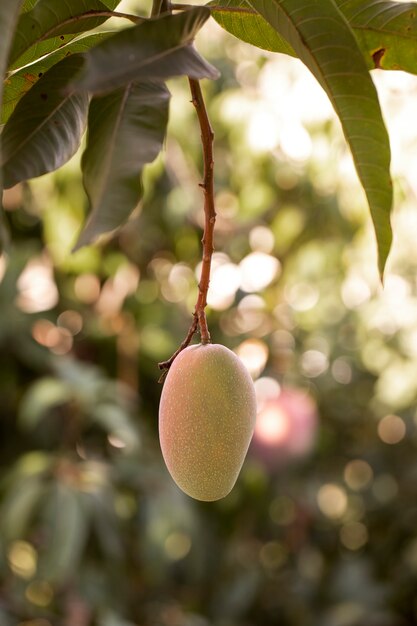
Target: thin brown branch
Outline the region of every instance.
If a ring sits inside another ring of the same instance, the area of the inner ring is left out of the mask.
[[[243,14],[257,15],[257,12],[249,7],[242,7],[220,6],[213,5],[207,6],[210,10],[212,12],[238,13]],[[194,5],[173,3],[171,6],[172,10],[179,11],[191,9],[190,8]]]
[[[79,22],[86,19],[90,19],[94,17],[107,17],[109,18],[114,17],[126,19],[136,24],[138,24],[146,20],[146,18],[141,17],[131,14],[112,11],[100,10],[90,10],[78,15],[72,16],[60,22],[59,26],[67,25]],[[54,33],[57,29],[56,25],[44,33],[34,41],[32,45],[37,44],[44,40],[54,36]],[[23,68],[25,65],[14,68],[13,72]],[[64,35],[57,34],[56,36],[64,40]],[[18,61],[21,55],[14,60]]]
[[[198,296],[193,315],[193,322],[184,341],[168,361],[159,363],[159,367],[163,372],[160,382],[164,380],[166,373],[179,353],[188,346],[198,327],[200,328],[201,341],[204,345],[211,342],[205,312],[205,308],[207,304],[207,295],[209,286],[212,256],[214,249],[214,230],[216,218],[214,199],[214,171],[213,146],[214,134],[209,120],[200,85],[198,80],[189,79],[192,101],[197,113],[200,127],[203,151],[204,171],[203,183],[200,184],[204,192],[204,210],[205,220],[202,241],[202,263]]]
[[[131,14],[128,13],[112,11],[90,10],[88,13],[77,16],[77,18],[84,19],[89,16],[96,17],[107,17],[112,18],[110,17],[122,18],[130,21],[136,24],[142,22],[146,20],[146,18]]]
[[[179,347],[173,355],[169,359],[158,364],[159,369],[163,371],[163,372],[158,382],[163,382],[165,376],[173,362],[180,352],[186,348],[190,343],[198,327],[198,318],[196,314],[194,314],[192,323],[188,331],[187,335]]]
[[[141,17],[131,14],[112,11],[98,10],[90,10],[85,12],[78,15],[72,16],[60,22],[60,26],[75,23],[86,19],[90,19],[94,17],[106,17],[110,18],[112,17],[123,18],[133,22],[136,24],[145,21],[146,18]],[[43,34],[35,43],[37,43],[52,36],[58,27],[54,26]]]
[[[196,110],[200,126],[203,151],[204,167],[204,178],[201,186],[204,192],[204,209],[205,219],[204,230],[202,240],[203,247],[202,264],[199,286],[199,294],[195,309],[199,324],[202,343],[210,343],[210,338],[205,313],[205,308],[207,304],[207,294],[209,286],[212,256],[214,249],[214,228],[216,219],[216,215],[214,201],[214,171],[213,146],[214,134],[208,116],[203,97],[199,81],[194,79],[189,79],[190,88],[192,97],[192,102]]]
[[[161,15],[165,13],[170,13],[171,11],[171,5],[170,0],[153,0],[153,3],[151,13],[151,17],[155,17]]]

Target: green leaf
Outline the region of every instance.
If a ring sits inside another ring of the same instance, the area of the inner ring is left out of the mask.
[[[27,12],[32,10],[35,5],[36,4],[40,1],[38,0],[25,0],[22,7],[21,13],[27,13]]]
[[[52,486],[45,511],[45,530],[47,534],[48,549],[43,560],[40,564],[40,575],[47,580],[58,582],[63,582],[76,571],[86,541],[88,528],[88,512],[83,503],[81,494],[62,483],[57,483]]]
[[[144,166],[154,160],[161,149],[164,140],[168,118],[169,92],[163,83],[144,81],[129,85],[102,97],[93,98],[90,109],[87,146],[82,158],[82,164],[84,185],[90,200],[92,211],[86,226],[77,244],[77,248],[88,243],[99,235],[117,228],[125,222],[140,200],[142,193],[140,174]]]
[[[400,70],[417,74],[417,57],[414,53],[414,48],[417,41],[417,3],[411,2],[401,3],[387,0],[333,0],[354,32],[359,45],[369,69],[378,68],[388,70]],[[266,20],[250,7],[246,0],[213,0],[209,4],[214,18],[224,29],[240,39],[265,50],[297,56],[288,42],[276,32]]]
[[[26,476],[18,481],[13,482],[11,488],[4,499],[0,513],[1,533],[2,537],[9,541],[16,539],[23,538],[31,522],[34,512],[44,493],[45,485],[40,475]]]
[[[327,93],[341,122],[345,136],[350,146],[357,171],[367,196],[376,233],[379,257],[379,267],[382,274],[392,241],[390,214],[392,203],[392,184],[390,176],[390,149],[388,135],[384,124],[376,90],[370,77],[366,65],[355,38],[346,21],[331,0],[249,0],[250,5],[262,15],[291,45],[299,57],[311,71]]]
[[[78,33],[84,32],[98,26],[109,18],[104,16],[98,17],[93,15],[95,11],[107,11],[119,3],[113,0],[96,0],[39,0],[33,9],[22,14],[18,22],[15,37],[11,49],[9,59],[10,70],[23,66],[45,55],[67,43]]]
[[[38,80],[54,65],[71,54],[83,53],[104,40],[109,36],[109,32],[99,33],[85,36],[64,46],[55,52],[50,54],[39,61],[12,74],[5,82],[4,89],[3,106],[1,111],[0,124],[6,123],[17,104],[24,94],[29,91]]]
[[[136,80],[150,79],[161,80],[180,75],[188,75],[193,78],[218,78],[218,71],[201,58],[191,45],[195,35],[210,15],[210,11],[205,7],[195,7],[187,11],[174,15],[166,15],[160,18],[150,20],[119,32],[86,54],[86,65],[75,87],[80,90],[85,89],[98,93],[115,89]]]
[[[24,13],[29,11],[37,4],[38,0],[24,0],[23,5],[21,11],[21,13]]]
[[[19,421],[23,428],[28,429],[34,428],[44,417],[46,417],[52,408],[70,401],[72,397],[71,391],[67,383],[58,379],[50,377],[46,377],[35,382],[23,397],[19,409]]]
[[[113,564],[123,558],[123,545],[121,539],[121,529],[119,523],[119,519],[116,513],[114,504],[115,496],[114,491],[107,487],[106,489],[97,490],[90,495],[89,502],[91,509],[91,520],[102,552],[109,561],[113,562]]]
[[[73,55],[53,66],[20,101],[5,126],[2,134],[3,150],[2,162],[5,188],[10,187],[21,181],[32,178],[57,169],[67,161],[78,149],[86,125],[89,100],[87,93],[75,94],[64,90],[82,66],[83,58],[79,55]]]
[[[2,0],[0,4],[0,80],[0,109],[2,108],[3,94],[3,77],[6,70],[10,44],[12,39],[20,8],[22,4],[22,0]],[[0,250],[7,245],[7,238],[2,205],[3,181],[2,174],[0,170]],[[1,144],[0,146],[0,163],[1,161]]]
[[[212,17],[228,32],[245,42],[253,45],[265,50],[284,53],[292,56],[296,56],[296,54],[290,45],[264,18],[251,8],[245,0],[214,0],[207,5],[212,9]]]
[[[342,12],[354,31],[369,68],[377,67],[388,70],[401,70],[417,74],[417,56],[415,52],[417,41],[417,3],[413,2],[404,3],[381,0],[334,0],[336,4]]]

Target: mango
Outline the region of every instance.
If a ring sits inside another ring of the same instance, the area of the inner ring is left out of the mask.
[[[189,346],[176,357],[167,374],[161,396],[159,414],[159,432],[161,449],[167,467],[176,484],[188,495],[198,500],[213,501],[225,497],[233,488],[245,458],[254,430],[256,414],[256,400],[253,382],[242,361],[230,350],[222,345],[209,343]]]

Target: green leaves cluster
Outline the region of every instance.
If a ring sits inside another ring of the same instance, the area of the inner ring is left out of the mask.
[[[141,174],[145,165],[153,161],[161,150],[166,132],[170,94],[164,82],[171,77],[185,75],[196,79],[217,77],[217,71],[199,55],[193,45],[194,36],[211,14],[207,7],[195,7],[186,12],[145,19],[138,16],[128,16],[136,24],[118,32],[102,31],[86,34],[111,17],[118,2],[114,0],[40,0],[23,3],[21,14],[15,14],[16,28],[12,27],[12,3],[0,22],[0,29],[14,32],[14,38],[0,49],[3,70],[8,69],[5,80],[1,119],[3,123],[1,160],[4,184],[6,188],[28,179],[56,170],[69,160],[78,149],[88,125],[87,146],[82,160],[83,178],[91,204],[91,215],[77,245],[88,244],[100,234],[117,228],[128,218],[142,196]]]
[[[403,3],[386,0],[218,0],[210,2],[213,16],[223,28],[242,40],[265,50],[287,54],[302,59],[327,93],[341,122],[346,139],[350,147],[358,174],[368,199],[377,239],[380,270],[382,274],[390,248],[392,239],[390,216],[392,204],[392,184],[390,176],[390,147],[375,88],[367,70],[374,69],[401,70],[417,74],[417,59],[414,51],[417,34],[417,3],[411,2]]]
[[[191,7],[181,12],[167,12],[150,17],[127,16],[135,24],[116,32],[102,30],[102,24],[114,14],[118,0],[25,0],[4,0],[0,8],[0,30],[7,34],[0,41],[0,64],[5,76],[2,98],[1,123],[5,124],[1,138],[3,181],[5,187],[57,169],[76,152],[88,126],[87,145],[82,161],[83,179],[91,205],[91,214],[77,245],[87,244],[101,234],[118,228],[129,216],[142,197],[141,173],[146,165],[155,159],[162,147],[168,122],[169,93],[164,82],[174,76],[188,76],[195,79],[216,78],[218,72],[199,55],[193,45],[195,36],[211,14],[221,26],[240,39],[263,49],[298,57],[310,70],[326,92],[340,120],[371,210],[378,246],[380,270],[382,274],[391,244],[390,212],[392,205],[392,184],[390,176],[390,146],[376,91],[369,73],[371,68],[396,69],[417,73],[417,62],[413,50],[417,35],[417,3],[403,3],[385,0],[214,0],[205,7]]]
[[[114,510],[114,488],[109,476],[109,464],[102,460],[98,462],[81,461],[73,456],[38,450],[23,454],[10,472],[8,481],[4,481],[1,489],[0,526],[0,559],[12,542],[26,536],[33,525],[47,538],[48,550],[41,551],[37,569],[42,578],[56,584],[61,583],[77,571],[90,534],[94,535],[105,560],[114,563],[121,558],[122,551],[120,522]],[[23,396],[18,415],[19,426],[27,433],[48,432],[48,422],[54,414],[54,420],[74,420],[80,433],[94,432],[103,439],[110,436],[116,437],[131,451],[137,452],[141,441],[141,434],[132,417],[134,404],[128,391],[119,385],[119,389],[98,369],[80,364],[74,360],[69,359],[51,364],[55,375],[38,379]]]

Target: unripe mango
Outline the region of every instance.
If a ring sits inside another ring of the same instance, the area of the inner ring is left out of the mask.
[[[225,497],[235,484],[252,437],[256,418],[256,400],[253,382],[247,370],[239,358],[229,349],[219,344],[200,344],[186,347],[176,358],[170,368],[162,391],[159,414],[159,431],[161,448],[166,465],[175,482],[186,494],[198,500],[211,501]]]

